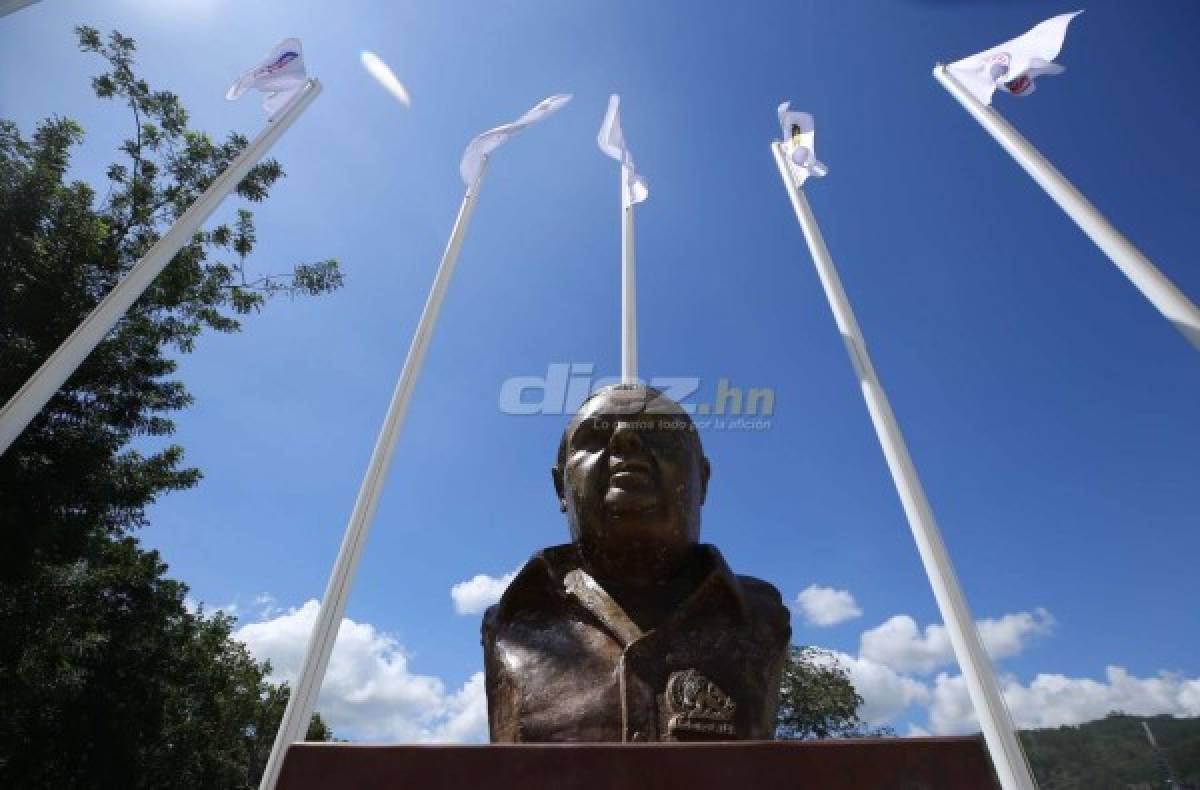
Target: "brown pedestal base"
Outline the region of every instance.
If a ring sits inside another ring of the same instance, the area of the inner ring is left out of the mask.
[[[956,738],[897,738],[850,740],[706,743],[602,744],[532,744],[460,746],[373,746],[346,744],[295,744],[287,752],[277,790],[475,790],[674,790],[798,788],[817,790],[997,790],[997,785],[980,737]]]

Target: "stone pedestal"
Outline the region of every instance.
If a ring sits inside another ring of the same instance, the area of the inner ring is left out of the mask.
[[[776,788],[823,790],[999,790],[981,739],[977,737],[954,738],[896,738],[849,740],[698,743],[604,744],[511,744],[460,746],[419,745],[385,746],[304,743],[291,746],[286,756],[277,790],[328,790],[335,787],[362,790],[524,790],[551,788],[555,790],[717,790],[754,790]]]

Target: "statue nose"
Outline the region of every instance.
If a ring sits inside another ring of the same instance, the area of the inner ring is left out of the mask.
[[[642,443],[640,437],[632,424],[628,422],[618,422],[612,434],[609,445],[611,451],[621,453],[628,453],[642,448]]]

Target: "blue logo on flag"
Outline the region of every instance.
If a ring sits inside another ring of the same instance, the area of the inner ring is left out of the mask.
[[[293,61],[300,57],[299,53],[291,50],[284,52],[273,62],[262,67],[259,73],[264,76],[274,73],[284,68]]]

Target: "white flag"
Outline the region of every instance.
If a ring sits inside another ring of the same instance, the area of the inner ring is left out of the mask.
[[[824,177],[828,172],[827,166],[815,157],[815,128],[813,116],[809,113],[790,110],[790,102],[781,103],[777,110],[783,134],[783,146],[798,186],[811,176]]]
[[[272,115],[285,106],[290,99],[303,88],[307,79],[300,39],[288,38],[280,42],[258,65],[244,73],[230,85],[225,96],[229,100],[235,100],[252,87],[265,93],[262,104],[264,110]]]
[[[950,64],[947,68],[960,83],[977,99],[985,105],[990,104],[995,90],[1001,89],[1018,96],[1026,96],[1035,91],[1035,78],[1044,75],[1058,75],[1066,68],[1053,62],[1062,49],[1069,22],[1082,11],[1057,15],[1039,24],[1023,35],[980,53]]]
[[[636,171],[632,155],[625,142],[619,116],[619,96],[615,94],[610,97],[607,112],[597,139],[601,151],[621,164],[627,175],[624,185],[624,199],[627,204],[635,204],[644,201],[648,196],[648,185],[644,177]]]
[[[478,181],[482,168],[484,158],[519,132],[559,110],[563,106],[573,97],[569,94],[559,94],[544,99],[515,121],[489,130],[477,136],[468,144],[460,162],[460,175],[468,188],[474,188]]]

